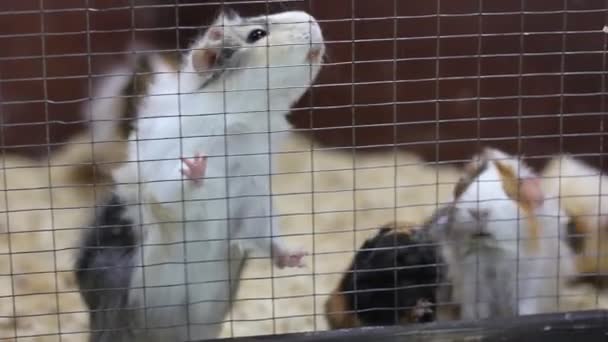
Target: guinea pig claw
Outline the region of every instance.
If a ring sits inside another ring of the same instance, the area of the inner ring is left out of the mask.
[[[192,181],[197,185],[201,185],[202,181],[205,176],[207,164],[207,156],[197,153],[194,158],[190,158],[190,159],[182,157],[182,164],[181,173],[188,179]]]

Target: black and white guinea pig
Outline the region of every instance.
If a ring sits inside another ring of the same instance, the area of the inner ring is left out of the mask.
[[[399,222],[383,226],[377,234],[364,242],[356,254],[349,268],[344,274],[337,288],[332,292],[325,305],[327,320],[331,329],[350,328],[364,326],[391,325],[434,321],[436,316],[436,297],[438,284],[440,277],[440,255],[426,229],[416,228],[412,225]]]

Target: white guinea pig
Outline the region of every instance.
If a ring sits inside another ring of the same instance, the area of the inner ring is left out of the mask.
[[[567,221],[562,218],[557,199],[545,198],[538,178],[523,162],[498,150],[488,148],[477,158],[478,162],[470,164],[466,174],[455,188],[453,203],[449,205],[444,215],[436,219],[434,230],[441,242],[442,255],[448,266],[448,277],[452,287],[452,300],[460,306],[460,318],[471,319],[552,312],[559,310],[561,291],[574,273],[573,254],[564,241]]]
[[[82,253],[79,261],[81,285],[86,285],[90,310],[104,308],[106,313],[99,313],[92,322],[96,330],[117,329],[115,333],[97,334],[96,340],[165,341],[197,340],[217,337],[226,314],[230,309],[245,258],[254,255],[262,257],[271,256],[277,267],[302,267],[305,251],[288,248],[276,234],[279,226],[270,191],[271,153],[276,142],[271,134],[289,129],[286,117],[292,105],[305,93],[319,72],[325,48],[320,27],[314,18],[304,12],[293,11],[269,15],[244,18],[233,12],[222,13],[184,56],[178,71],[160,58],[151,57],[150,68],[156,73],[152,76],[145,95],[136,108],[134,129],[129,140],[129,163],[113,174],[118,183],[137,183],[118,186],[116,203],[140,204],[116,211],[121,228],[114,231],[129,241],[119,242],[109,236],[97,239],[91,235],[113,234],[95,229],[89,234],[89,244],[97,253]],[[132,266],[123,283],[114,285],[129,286],[129,292],[117,292],[123,300],[108,301],[111,292],[100,292],[105,298],[95,297],[95,283],[107,284],[112,264],[122,270]],[[111,249],[104,250],[99,241],[125,246],[115,258]],[[123,313],[127,310],[132,313],[119,317],[130,317],[128,322],[118,319],[110,308]],[[105,265],[106,271],[85,270],[99,264]],[[101,215],[97,227],[110,224]],[[111,308],[109,302],[116,302],[118,307]]]

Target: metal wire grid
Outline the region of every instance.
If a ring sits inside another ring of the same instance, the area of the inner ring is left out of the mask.
[[[353,144],[361,148],[373,149],[385,145],[373,143],[358,143],[357,129],[390,127],[392,140],[391,146],[394,151],[399,147],[411,147],[424,142],[398,142],[399,129],[416,129],[414,125],[399,121],[401,105],[430,105],[435,108],[433,118],[415,121],[418,125],[429,124],[434,126],[433,150],[436,156],[440,154],[439,143],[468,142],[470,138],[441,138],[442,124],[473,122],[478,145],[509,140],[517,141],[517,152],[524,152],[523,139],[517,138],[524,136],[523,115],[527,119],[547,119],[559,116],[559,132],[555,134],[526,134],[527,139],[556,137],[560,141],[559,152],[564,152],[564,137],[600,137],[600,154],[584,151],[578,155],[599,155],[603,167],[603,117],[606,100],[605,72],[606,68],[606,34],[603,39],[603,44],[595,49],[567,51],[568,37],[600,34],[601,29],[569,29],[570,17],[599,14],[608,18],[608,1],[594,8],[600,1],[584,3],[564,0],[557,8],[546,10],[535,9],[535,1],[520,0],[518,9],[507,11],[492,11],[495,5],[474,1],[461,4],[463,8],[470,6],[469,10],[456,10],[446,1],[436,0],[434,13],[403,15],[401,11],[407,12],[407,6],[397,0],[385,1],[393,12],[391,16],[364,16],[357,8],[366,6],[359,1],[349,0],[350,5],[340,10],[341,18],[319,18],[322,27],[345,23],[350,26],[350,38],[330,30],[328,43],[330,58],[325,64],[334,70],[347,66],[349,71],[344,78],[347,82],[326,82],[313,86],[313,93],[306,108],[298,108],[312,114],[316,111],[329,110],[349,111],[350,123],[314,128],[313,135],[343,129],[350,130]],[[179,43],[181,30],[191,30],[199,27],[181,25],[177,9],[201,7],[199,3],[171,3],[147,4],[135,1],[123,6],[96,8],[92,1],[85,1],[85,6],[70,8],[53,8],[53,2],[40,0],[37,9],[7,9],[0,13],[1,17],[38,16],[42,30],[38,32],[0,34],[0,40],[31,38],[41,39],[41,54],[0,55],[0,63],[29,60],[41,60],[42,69],[41,76],[5,77],[0,78],[2,108],[37,103],[44,105],[44,119],[33,122],[2,122],[3,164],[11,148],[26,147],[32,144],[5,144],[5,130],[27,125],[42,125],[45,129],[47,155],[56,143],[50,141],[49,123],[62,124],[63,120],[53,120],[49,115],[49,104],[86,104],[90,96],[64,100],[53,100],[47,91],[49,82],[85,79],[90,93],[94,80],[108,75],[93,70],[91,58],[121,55],[125,52],[93,52],[91,37],[95,34],[126,32],[135,40],[137,33],[173,30]],[[368,211],[393,210],[392,218],[397,221],[397,189],[401,188],[451,184],[441,181],[438,173],[434,183],[407,185],[398,185],[397,172],[394,172],[394,186],[373,186],[363,190],[393,190],[394,206],[360,208],[353,192],[351,209],[316,210],[315,196],[311,196],[314,259],[321,260],[346,252],[350,255],[359,248],[360,242],[353,238],[352,251],[318,251],[314,242],[318,237],[339,233],[352,233],[377,229],[377,227],[358,227],[357,216]],[[512,136],[482,139],[484,122],[495,120],[481,115],[484,101],[517,100],[517,137]],[[65,13],[84,13],[86,20],[86,30],[48,32],[44,29],[46,16]],[[175,11],[175,27],[154,28],[137,28],[135,21],[136,10],[157,9],[161,11]],[[91,29],[91,13],[122,11],[130,11],[130,27],[123,29]],[[86,51],[79,53],[48,53],[45,43],[49,37],[86,36]],[[47,66],[55,60],[72,57],[86,57],[87,74],[48,76]],[[559,92],[529,95],[524,93],[524,78],[554,76],[559,79]],[[352,213],[355,207],[357,213],[353,215],[353,228],[343,227],[325,232],[316,229],[316,221],[324,214]],[[43,82],[43,97],[36,99],[9,98],[3,93],[17,82]],[[519,53],[484,53],[483,39],[492,37],[516,37],[521,47]],[[560,58],[560,70],[551,72],[531,72],[524,69],[524,56],[556,56]],[[401,62],[429,62],[434,65],[434,75],[430,77],[404,79],[396,74]],[[564,119],[600,115],[602,124],[596,132],[565,133]],[[484,58],[518,58],[517,72],[486,75],[482,72]],[[332,172],[395,169],[413,165],[399,162],[396,153],[388,165],[360,166],[355,161],[359,151],[347,146],[353,156],[351,167],[334,167],[323,170]],[[433,19],[436,25],[434,34],[419,36],[400,36],[399,27],[404,21]],[[578,55],[601,55],[602,69],[585,71],[567,71],[566,57]],[[555,51],[525,53],[524,45],[527,37],[551,37],[555,35],[561,36],[560,48]],[[456,98],[442,97],[440,81],[475,81],[474,94]],[[517,83],[517,94],[506,96],[483,95],[484,80],[502,80],[515,79]],[[434,42],[437,55],[408,57],[400,55],[399,44],[426,40]],[[601,80],[600,87],[587,92],[567,92],[565,79],[570,76],[598,76]],[[483,23],[508,16],[520,17],[520,32],[483,32]],[[564,107],[567,98],[601,96],[599,111],[568,112]],[[477,40],[474,53],[441,56],[442,42],[471,38]],[[443,118],[441,105],[468,101],[475,102],[475,117]],[[377,123],[358,123],[357,110],[378,108],[390,105],[392,121]],[[340,87],[350,87],[350,104],[319,105],[315,100],[321,92],[327,92]],[[393,72],[391,79],[361,80],[356,76],[356,68],[370,68],[383,63],[391,63]],[[363,86],[381,86],[388,84],[392,90],[390,101],[361,101],[357,90]],[[475,61],[476,74],[447,76],[442,73],[442,63],[466,59]],[[549,100],[559,98],[559,109],[555,112],[527,115],[523,101],[530,99]],[[316,279],[325,275],[341,275],[342,271],[321,272],[315,269],[316,263],[312,263],[313,294],[278,296],[273,289],[269,300],[321,297],[328,294],[318,290]],[[562,20],[559,30],[526,32],[527,23],[534,22],[534,16],[560,16]],[[401,85],[419,86],[426,83],[432,84],[434,97],[426,99],[400,99]],[[477,22],[478,33],[443,33],[443,23],[464,18]],[[367,43],[378,44],[390,42],[389,58],[366,59],[359,47]],[[358,24],[392,22],[390,33],[368,38],[358,38],[367,34]],[[8,239],[9,273],[12,288],[13,312],[17,312],[16,298],[23,295],[14,294],[15,277],[37,272],[17,273],[12,270],[12,257],[21,252],[13,252]],[[350,60],[332,60],[331,46],[350,46]],[[321,147],[311,144],[311,170],[316,171],[314,154],[345,149],[340,146]],[[285,318],[323,316],[322,308],[313,301],[313,312],[280,317]],[[315,171],[278,172],[281,175],[311,174],[311,190],[315,187]],[[353,189],[314,190],[315,195],[343,193],[351,193]],[[17,336],[17,321],[13,320],[15,337],[45,337],[53,334],[34,334]],[[306,4],[314,16],[319,9],[319,2],[310,0]],[[268,6],[272,1],[235,1],[229,5],[259,3]],[[277,332],[274,305],[272,316],[259,321],[272,320],[272,332]],[[458,158],[426,163],[436,165],[462,161]],[[175,49],[152,49],[148,52],[184,51],[183,46]],[[51,220],[51,228],[36,231],[48,231],[63,228]],[[51,189],[47,187],[18,187],[22,190]],[[302,1],[281,1],[281,5],[288,6]],[[59,307],[59,291],[51,291],[56,301]],[[305,195],[311,192],[289,192],[287,195]],[[10,212],[31,212],[37,209],[18,209]],[[3,165],[3,170],[26,168]],[[6,226],[10,235],[11,223],[7,214]],[[278,152],[278,155],[306,152],[302,151]],[[353,172],[352,183],[356,187],[358,176]],[[59,331],[61,327],[60,312],[56,314]],[[438,203],[422,203],[420,207],[427,207]],[[291,277],[272,274],[273,279]],[[311,328],[319,329],[316,318]],[[8,185],[4,197],[8,206]],[[297,216],[303,213],[293,213],[280,216]],[[266,276],[249,280],[267,280]],[[332,36],[341,36],[346,39],[333,39]],[[31,317],[48,315],[33,313]],[[50,186],[54,189],[71,186]],[[221,3],[214,2],[202,5],[216,5]],[[534,157],[543,158],[547,156],[541,154]],[[57,251],[53,243],[52,254]],[[8,179],[3,173],[5,185]],[[53,208],[52,199],[48,207]],[[231,324],[238,320],[231,318]],[[56,274],[58,269],[54,260]]]

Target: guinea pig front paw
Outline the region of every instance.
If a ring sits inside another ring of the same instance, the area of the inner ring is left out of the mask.
[[[201,153],[197,153],[194,158],[187,158],[181,157],[182,165],[181,172],[186,178],[190,180],[196,185],[202,185],[203,179],[205,176],[207,165],[207,156]]]
[[[295,250],[291,250],[275,251],[274,258],[274,263],[277,267],[281,269],[287,267],[300,267],[300,268],[305,266],[303,259],[306,256],[310,253],[300,249]]]

